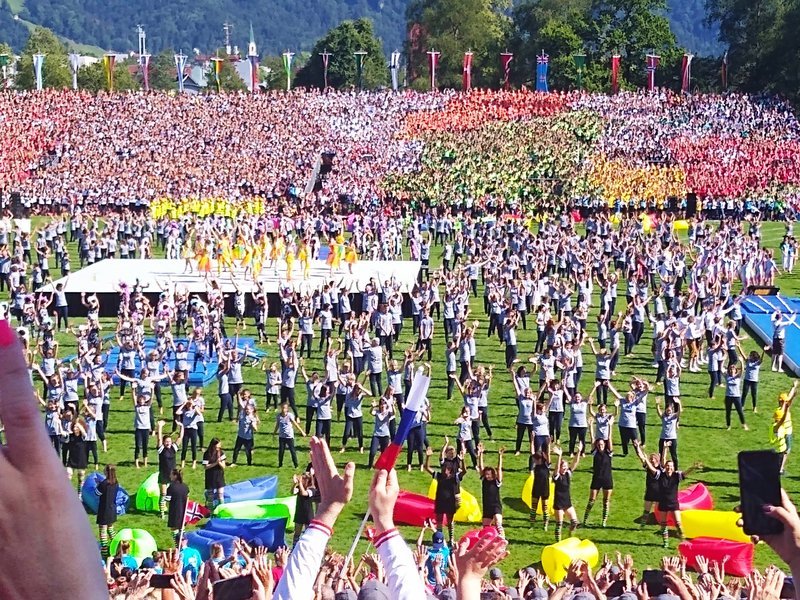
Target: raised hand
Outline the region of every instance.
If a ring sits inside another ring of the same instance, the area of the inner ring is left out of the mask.
[[[355,472],[355,463],[349,462],[345,467],[344,474],[340,475],[324,439],[312,437],[310,443],[311,458],[317,483],[321,498],[315,518],[332,529],[335,522],[344,507],[352,498]]]
[[[507,541],[494,532],[488,532],[479,539],[472,548],[469,548],[469,542],[465,541],[458,545],[455,555],[455,563],[458,571],[460,588],[471,588],[477,586],[478,593],[480,589],[480,583],[488,570],[491,566],[501,561],[508,555],[507,548]],[[467,596],[465,592],[464,597],[473,597],[472,594]]]
[[[371,514],[378,534],[382,533],[387,530],[394,528],[393,516],[394,508],[399,492],[399,486],[396,472],[393,468],[391,471],[379,470],[374,474],[372,484],[369,493],[369,505]]]

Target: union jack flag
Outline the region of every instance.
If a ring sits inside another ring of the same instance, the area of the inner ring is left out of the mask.
[[[548,64],[549,62],[549,55],[545,54],[543,54],[537,56],[537,64]]]
[[[188,501],[184,517],[184,525],[193,525],[201,520],[210,516],[211,514],[210,510],[201,504],[192,501]]]

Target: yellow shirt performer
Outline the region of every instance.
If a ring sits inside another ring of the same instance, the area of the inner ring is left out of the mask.
[[[788,460],[788,456],[792,449],[793,435],[793,426],[790,409],[798,387],[798,381],[795,381],[789,393],[780,393],[778,400],[778,408],[773,412],[772,436],[772,441],[776,448],[776,451],[783,454],[783,458],[781,466],[781,474],[785,471],[786,464]]]

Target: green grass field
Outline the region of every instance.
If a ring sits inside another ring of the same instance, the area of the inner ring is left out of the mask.
[[[739,450],[769,448],[770,417],[777,395],[792,385],[789,376],[771,372],[768,364],[763,368],[759,393],[760,412],[746,414],[751,431],[746,432],[735,426],[729,433],[724,429],[723,390],[718,390],[713,401],[706,398],[708,373],[684,373],[682,385],[684,411],[679,436],[682,467],[701,460],[704,468],[692,474],[687,484],[700,480],[710,488],[717,509],[730,510],[738,503],[736,455]],[[527,474],[527,455],[513,456],[516,411],[513,387],[503,368],[503,347],[487,336],[481,296],[472,300],[472,311],[482,322],[476,362],[497,365],[498,371],[490,393],[491,416],[496,442],[487,443],[487,464],[495,463],[499,446],[508,447],[502,492],[506,534],[510,542],[510,555],[501,566],[507,575],[540,559],[542,548],[554,542],[553,526],[549,532],[529,528],[527,509],[519,498]],[[660,532],[656,526],[641,527],[632,521],[641,514],[645,476],[635,456],[614,458],[615,483],[608,528],[600,529],[601,504],[598,500],[591,517],[596,526],[578,530],[577,536],[595,541],[601,553],[619,551],[633,555],[639,568],[656,565],[664,553]],[[123,403],[113,391],[109,436],[109,452],[101,455],[101,461],[117,463],[122,485],[132,494],[151,471],[134,469],[133,461],[132,411],[129,398]],[[437,323],[437,338],[434,345],[433,382],[429,395],[434,409],[428,435],[433,448],[440,448],[445,434],[453,438],[457,428],[451,423],[458,415],[461,400],[447,401],[442,330]],[[367,493],[372,474],[366,469],[367,456],[354,451],[338,454],[338,442],[334,441],[335,459],[340,466],[350,459],[358,465],[353,499],[340,518],[331,544],[338,552],[346,552],[367,507]],[[257,435],[253,467],[238,466],[225,472],[228,483],[266,474],[279,475],[279,495],[291,494],[292,469],[277,469],[277,440],[272,434],[274,415],[262,414],[262,432]],[[633,356],[621,359],[614,384],[623,391],[631,374],[654,380],[648,330]],[[236,434],[235,423],[212,423],[219,405],[214,384],[206,390],[207,412],[206,439],[220,437],[230,457]],[[118,527],[144,528],[153,534],[161,547],[168,547],[172,540],[165,523],[156,515],[139,513],[133,508],[118,521]],[[583,461],[573,482],[573,499],[580,518],[588,496],[590,460]],[[401,489],[426,494],[430,479],[425,473],[400,471]],[[184,472],[194,500],[203,501],[203,474],[201,468]],[[783,484],[791,494],[800,492],[799,465],[791,458]],[[245,370],[245,387],[250,387],[261,400],[264,394],[264,376],[259,370]],[[532,353],[535,341],[535,326],[519,333],[518,348],[523,359]],[[648,433],[648,449],[656,446],[660,429],[651,393]],[[776,248],[783,234],[783,224],[764,225],[764,244]],[[587,348],[581,388],[585,394],[592,386],[594,361]],[[800,289],[800,277],[783,275],[779,282],[784,295],[795,295]],[[480,498],[480,482],[473,470],[466,477],[462,487]],[[777,559],[763,543],[757,548],[757,564],[763,567]],[[61,334],[61,357],[74,352],[74,341]],[[319,353],[306,363],[309,371],[323,368]],[[408,542],[415,540],[419,531],[413,528],[402,528]],[[307,443],[298,438],[301,467],[306,457]],[[332,440],[340,439],[344,424],[334,422]],[[411,326],[404,328],[403,343],[411,344]],[[305,401],[303,385],[298,384],[298,406]],[[458,537],[472,527],[460,523],[455,531]],[[750,338],[743,343],[746,352],[757,347]],[[372,423],[365,417],[365,433],[371,433]],[[359,552],[367,551],[367,541],[360,542]],[[245,334],[255,335],[251,322]],[[156,460],[155,448],[151,446],[151,461]],[[679,542],[671,538],[672,553]],[[275,348],[265,347],[271,357]],[[80,264],[74,255],[73,268]],[[171,405],[168,393],[164,405]],[[94,516],[87,518],[94,528]],[[274,331],[274,319],[268,326]]]

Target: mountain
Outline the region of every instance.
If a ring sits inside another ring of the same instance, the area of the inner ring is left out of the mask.
[[[387,52],[401,48],[404,37],[406,0],[268,0],[135,0],[0,0],[0,41],[9,42],[16,51],[24,44],[24,26],[14,21],[11,13],[17,14],[25,21],[50,28],[61,37],[115,51],[129,51],[138,47],[135,25],[141,24],[147,32],[149,52],[155,53],[166,48],[209,51],[224,45],[223,22],[233,24],[231,43],[246,49],[251,21],[260,52],[275,54],[288,48],[296,52],[310,50],[316,40],[341,21],[365,16],[371,18]],[[715,33],[704,26],[704,0],[668,0],[671,8],[670,15],[679,43],[698,54],[719,53]]]

